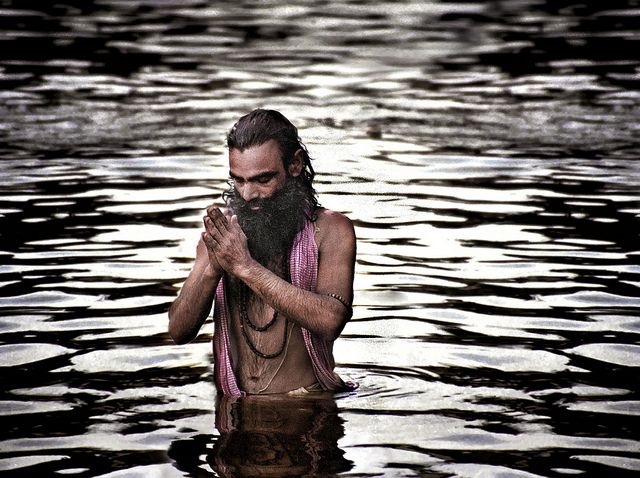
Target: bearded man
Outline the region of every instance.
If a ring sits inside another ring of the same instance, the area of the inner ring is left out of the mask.
[[[230,188],[223,195],[227,208],[209,207],[204,218],[204,229],[197,247],[195,263],[169,313],[169,333],[177,344],[187,343],[194,338],[214,305],[214,376],[218,392],[230,396],[275,393],[299,394],[314,391],[343,391],[353,389],[356,385],[342,381],[334,371],[333,344],[352,315],[352,303],[356,240],[352,222],[342,214],[320,207],[312,184],[315,173],[307,150],[298,136],[297,128],[278,111],[258,109],[240,118],[228,134]]]

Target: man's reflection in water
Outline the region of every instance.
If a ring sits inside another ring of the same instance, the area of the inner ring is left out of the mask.
[[[339,416],[335,400],[331,394],[310,394],[303,397],[293,397],[270,395],[250,396],[242,398],[219,397],[216,404],[216,427],[221,436],[198,437],[173,443],[168,454],[175,460],[179,469],[192,472],[194,476],[202,476],[202,454],[211,468],[222,477],[282,477],[329,476],[350,470],[354,464],[346,459],[337,442],[344,434],[343,421]]]

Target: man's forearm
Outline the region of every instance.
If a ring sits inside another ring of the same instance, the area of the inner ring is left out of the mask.
[[[289,283],[256,262],[254,262],[238,273],[238,277],[264,301],[276,310],[288,317],[302,327],[328,340],[335,340],[339,335],[351,314],[350,309],[332,297],[301,289]]]
[[[214,296],[221,274],[212,272],[209,267],[202,273],[188,278],[178,296],[169,309],[169,333],[176,344],[184,344],[194,339],[203,323],[206,319],[211,309]]]

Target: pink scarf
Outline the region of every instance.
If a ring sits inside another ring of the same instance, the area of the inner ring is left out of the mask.
[[[219,392],[226,396],[245,396],[245,392],[239,389],[231,362],[229,326],[230,310],[227,305],[224,278],[220,280],[216,293],[214,304],[214,324],[215,328],[213,342],[214,364],[214,374],[216,386]],[[310,291],[315,291],[317,283],[318,257],[318,249],[314,237],[314,229],[312,221],[306,220],[304,228],[295,236],[290,255],[290,273],[292,285]],[[306,348],[311,359],[316,378],[324,390],[334,392],[354,390],[358,385],[350,382],[344,382],[333,370],[335,366],[332,351],[333,343],[324,340],[303,328],[302,332]]]

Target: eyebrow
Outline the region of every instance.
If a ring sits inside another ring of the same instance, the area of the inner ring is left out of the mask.
[[[243,178],[235,174],[231,171],[229,171],[229,177],[235,180],[244,180],[248,182],[252,182],[262,180],[266,180],[270,179],[279,173],[276,171],[267,171],[251,177],[247,178]]]

